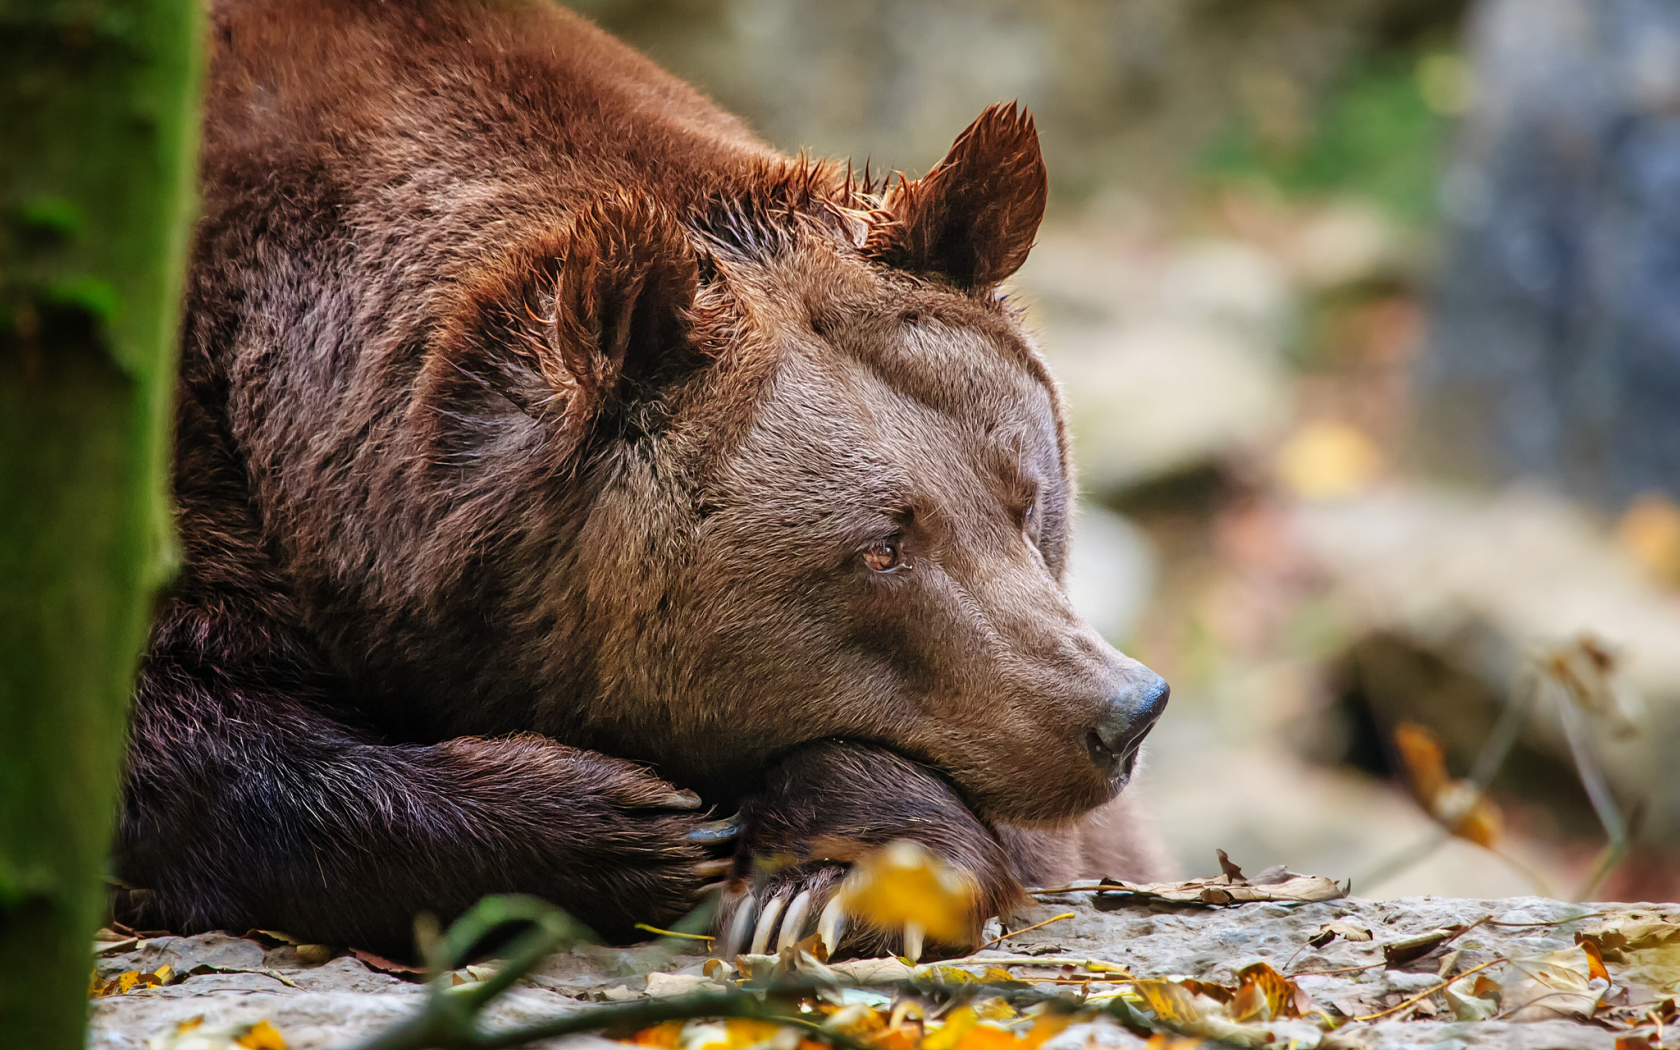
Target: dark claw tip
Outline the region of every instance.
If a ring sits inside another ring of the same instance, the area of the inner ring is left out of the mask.
[[[742,829],[742,821],[738,815],[724,819],[702,824],[686,835],[686,840],[695,843],[713,843],[726,841],[735,838]]]

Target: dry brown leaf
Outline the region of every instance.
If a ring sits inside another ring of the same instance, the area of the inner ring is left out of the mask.
[[[1492,1019],[1499,1012],[1500,1004],[1498,985],[1481,972],[1453,982],[1444,990],[1445,998],[1456,1019],[1460,1021],[1475,1021]]]
[[[1367,942],[1373,940],[1373,935],[1370,929],[1338,921],[1325,924],[1307,943],[1314,948],[1322,948],[1339,936],[1349,942]]]
[[[424,975],[424,968],[397,962],[361,949],[351,949],[351,954],[371,969],[394,976]]]
[[[1680,924],[1648,913],[1631,913],[1625,918],[1610,921],[1599,931],[1577,936],[1583,947],[1591,942],[1601,959],[1620,980],[1639,984],[1666,996],[1680,993]]]
[[[1584,1020],[1592,1017],[1609,991],[1609,980],[1592,976],[1592,964],[1587,952],[1578,946],[1542,955],[1509,960],[1500,984],[1501,1010],[1512,1020],[1524,1021],[1554,1018]]]
[[[1389,967],[1397,967],[1423,957],[1460,936],[1474,925],[1454,924],[1409,937],[1385,943],[1381,946],[1385,963]]]
[[[1337,899],[1346,895],[1342,886],[1325,877],[1298,875],[1270,885],[1260,885],[1252,882],[1232,883],[1223,876],[1195,879],[1179,883],[1137,884],[1108,879],[1090,887],[1106,898],[1118,897],[1135,899],[1141,902],[1156,901],[1172,903],[1218,905],[1258,902],[1313,902]]]

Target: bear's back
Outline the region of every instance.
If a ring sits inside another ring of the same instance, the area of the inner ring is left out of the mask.
[[[466,497],[414,479],[421,460],[410,421],[423,364],[475,285],[527,242],[564,227],[572,214],[611,194],[633,193],[678,214],[789,162],[754,139],[741,122],[585,20],[546,0],[221,0],[215,5],[202,163],[204,211],[197,233],[183,334],[176,482],[188,579],[275,578],[303,627],[327,645],[354,625],[347,652],[394,635],[435,586],[416,579],[464,570],[463,539],[440,551],[435,522]],[[393,618],[387,627],[354,619],[352,608]]]

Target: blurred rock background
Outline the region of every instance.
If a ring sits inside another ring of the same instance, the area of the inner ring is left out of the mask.
[[[1361,895],[1582,893],[1607,840],[1600,809],[1630,827],[1631,853],[1591,895],[1631,900],[1680,897],[1680,633],[1680,147],[1680,7],[1667,0],[821,0],[579,0],[576,6],[744,116],[775,145],[920,173],[985,104],[1019,97],[1036,113],[1053,184],[1051,216],[1014,288],[1067,390],[1084,492],[1070,590],[1096,625],[1175,683],[1171,711],[1156,733],[1143,791],[1184,874],[1209,874],[1217,846],[1241,862],[1350,877]],[[1418,799],[1457,823],[1452,793],[1512,707],[1529,712],[1491,783],[1495,806],[1446,837]],[[1441,768],[1395,741],[1408,722],[1439,740]]]

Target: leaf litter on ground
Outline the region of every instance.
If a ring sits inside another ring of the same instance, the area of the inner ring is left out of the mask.
[[[1639,1050],[1680,1019],[1673,996],[1680,992],[1680,916],[1628,909],[1543,922],[1503,922],[1490,917],[1372,944],[1384,958],[1364,966],[1291,974],[1262,961],[1243,967],[1229,984],[1178,975],[1140,975],[1115,962],[1066,954],[1012,955],[996,951],[919,965],[901,957],[830,962],[821,936],[810,937],[775,954],[708,959],[699,973],[647,972],[644,992],[618,988],[581,1016],[555,1019],[548,1030],[603,1030],[628,1045],[690,1050],[1035,1050],[1073,1024],[1106,1019],[1148,1038],[1150,1050],[1218,1045],[1280,1050],[1315,1046],[1328,1031],[1350,1024],[1436,1018],[1469,1022],[1565,1020],[1620,1032],[1619,1046]],[[924,851],[898,848],[863,863],[845,898],[856,919],[892,928],[917,923],[927,930],[954,930],[971,917],[973,885]],[[1274,868],[1252,877],[1221,855],[1222,875],[1180,883],[1136,885],[1108,879],[1036,893],[1088,891],[1154,906],[1204,908],[1260,900],[1284,903],[1336,899],[1346,889],[1332,880]],[[1318,1004],[1294,978],[1309,973],[1404,967],[1423,962],[1440,982],[1376,1010],[1339,999]],[[1596,917],[1603,919],[1597,931],[1575,934],[1576,946],[1534,956],[1490,959],[1455,975],[1463,935],[1479,926],[1551,926]],[[279,1032],[266,1023],[213,1030],[191,1022],[148,1043],[148,1050],[274,1050],[286,1046]],[[500,980],[498,967],[473,964],[450,969],[432,959],[433,995],[472,996],[481,1006],[530,967]],[[185,978],[162,967],[93,981],[91,995],[121,995]],[[1332,941],[1375,942],[1373,930],[1350,920],[1327,921],[1299,947],[1322,947]],[[470,1043],[401,1042],[382,1037],[368,1046],[475,1045]],[[1023,927],[987,943],[987,948],[1031,929]]]

